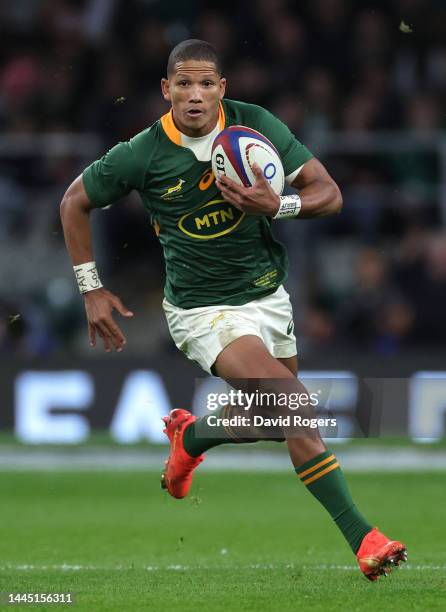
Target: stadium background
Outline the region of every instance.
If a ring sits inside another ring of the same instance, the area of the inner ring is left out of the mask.
[[[446,60],[444,3],[412,0],[356,3],[338,0],[295,3],[279,0],[227,4],[223,12],[215,2],[98,1],[20,1],[1,7],[0,80],[0,278],[0,353],[3,364],[2,385],[10,399],[0,418],[0,428],[13,427],[14,385],[25,361],[40,369],[74,367],[93,372],[101,360],[120,371],[134,366],[158,371],[161,363],[172,380],[203,375],[176,353],[160,307],[164,277],[161,249],[136,195],[110,209],[93,213],[96,258],[104,281],[137,315],[125,328],[129,343],[124,355],[105,356],[99,347],[93,352],[88,345],[83,310],[63,243],[58,206],[68,183],[115,142],[128,138],[157,119],[167,109],[158,89],[170,47],[190,35],[211,40],[224,60],[229,97],[262,104],[278,115],[324,162],[341,187],[344,198],[343,214],[333,218],[275,225],[275,232],[289,247],[291,272],[287,285],[294,305],[301,369],[347,370],[364,377],[410,377],[419,372],[443,370],[446,335],[446,146],[443,138]],[[187,406],[192,400],[185,382],[182,398],[168,381],[168,393]]]
[[[10,516],[21,499],[8,475],[23,469],[22,479],[35,480],[26,470],[44,470],[37,477],[51,513],[51,490],[63,491],[63,479],[52,488],[45,479],[46,470],[87,468],[93,472],[79,475],[79,492],[98,469],[158,469],[166,450],[150,443],[160,442],[159,415],[177,405],[200,407],[195,378],[204,375],[177,352],[167,332],[161,308],[164,267],[158,242],[137,197],[131,196],[112,208],[94,213],[95,254],[103,281],[137,316],[122,325],[129,341],[124,353],[110,356],[89,348],[83,309],[63,242],[58,207],[66,187],[83,168],[115,143],[145,128],[167,110],[158,88],[170,48],[179,41],[193,36],[211,41],[223,58],[229,98],[261,104],[276,114],[325,163],[345,196],[343,213],[336,218],[275,224],[276,235],[287,244],[292,265],[287,286],[293,301],[301,370],[335,373],[345,383],[339,392],[338,408],[350,410],[357,377],[380,379],[390,391],[384,407],[397,412],[399,440],[376,439],[338,446],[348,470],[401,468],[408,483],[419,470],[445,469],[443,443],[446,373],[446,136],[446,6],[442,0],[349,1],[341,0],[224,2],[135,0],[17,0],[0,4],[0,382],[2,393],[0,420],[4,490],[11,490]],[[224,451],[209,462],[212,468],[287,470],[287,457],[265,447],[257,456],[250,447],[244,455]],[[410,432],[424,435],[432,445],[409,445]],[[3,569],[11,559],[25,560],[11,543],[11,555],[2,557]],[[115,445],[115,441],[143,443],[133,449]],[[378,473],[375,488],[388,486]],[[30,508],[37,507],[38,493],[29,499]],[[423,423],[423,406],[429,405],[427,423]],[[364,476],[359,473],[356,487],[364,486]],[[27,442],[58,445],[35,447]],[[146,485],[137,479],[143,497]]]

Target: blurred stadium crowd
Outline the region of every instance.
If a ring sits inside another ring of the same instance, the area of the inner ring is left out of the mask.
[[[253,0],[216,3],[197,0],[18,0],[0,3],[0,277],[0,353],[34,356],[85,351],[88,346],[82,307],[64,248],[57,207],[66,187],[82,168],[119,140],[126,139],[152,123],[167,110],[158,88],[171,47],[184,38],[197,37],[212,42],[223,58],[228,85],[227,97],[260,104],[274,112],[322,159],[340,185],[344,196],[344,213],[335,219],[277,224],[277,235],[289,245],[292,270],[289,286],[295,305],[297,327],[304,353],[348,346],[381,354],[396,354],[408,347],[439,346],[446,341],[446,137],[446,3],[442,0],[391,0],[355,2],[351,0]],[[129,351],[171,350],[160,307],[163,281],[162,257],[147,216],[133,196],[124,203],[95,215],[96,257],[109,287],[139,314],[129,328]]]

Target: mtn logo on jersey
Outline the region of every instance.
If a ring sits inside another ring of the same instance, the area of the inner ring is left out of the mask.
[[[183,185],[186,181],[180,178],[177,184],[171,187],[168,187],[166,192],[160,196],[162,197],[160,198],[167,200],[174,199],[172,198],[176,197],[176,194],[182,190]],[[178,196],[181,197],[183,196]]]
[[[193,238],[207,240],[219,237],[229,233],[236,229],[244,217],[245,214],[223,199],[219,198],[206,203],[200,207],[182,216],[178,222],[178,228],[185,234]]]

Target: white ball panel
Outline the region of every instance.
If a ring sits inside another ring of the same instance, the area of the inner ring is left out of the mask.
[[[257,163],[262,170],[266,179],[267,179],[275,193],[281,195],[284,189],[285,179],[283,167],[280,159],[274,150],[265,143],[257,141],[254,145],[248,148],[246,156],[249,166],[252,167],[254,163]]]
[[[214,173],[217,178],[223,174],[227,176],[239,185],[243,185],[242,181],[235,169],[228,158],[224,149],[220,143],[215,149],[212,154],[211,163],[212,161],[212,168]]]

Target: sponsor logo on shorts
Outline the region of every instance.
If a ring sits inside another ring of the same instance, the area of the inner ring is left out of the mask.
[[[214,328],[218,321],[223,320],[225,316],[226,315],[222,312],[221,312],[213,318],[210,324],[210,328]]]
[[[292,319],[291,319],[288,325],[287,330],[287,335],[290,335],[292,332],[294,328],[294,323]]]
[[[198,208],[182,216],[178,222],[178,228],[187,235],[193,238],[206,240],[213,239],[231,232],[236,229],[243,219],[245,214],[223,199],[219,198],[206,203]]]

